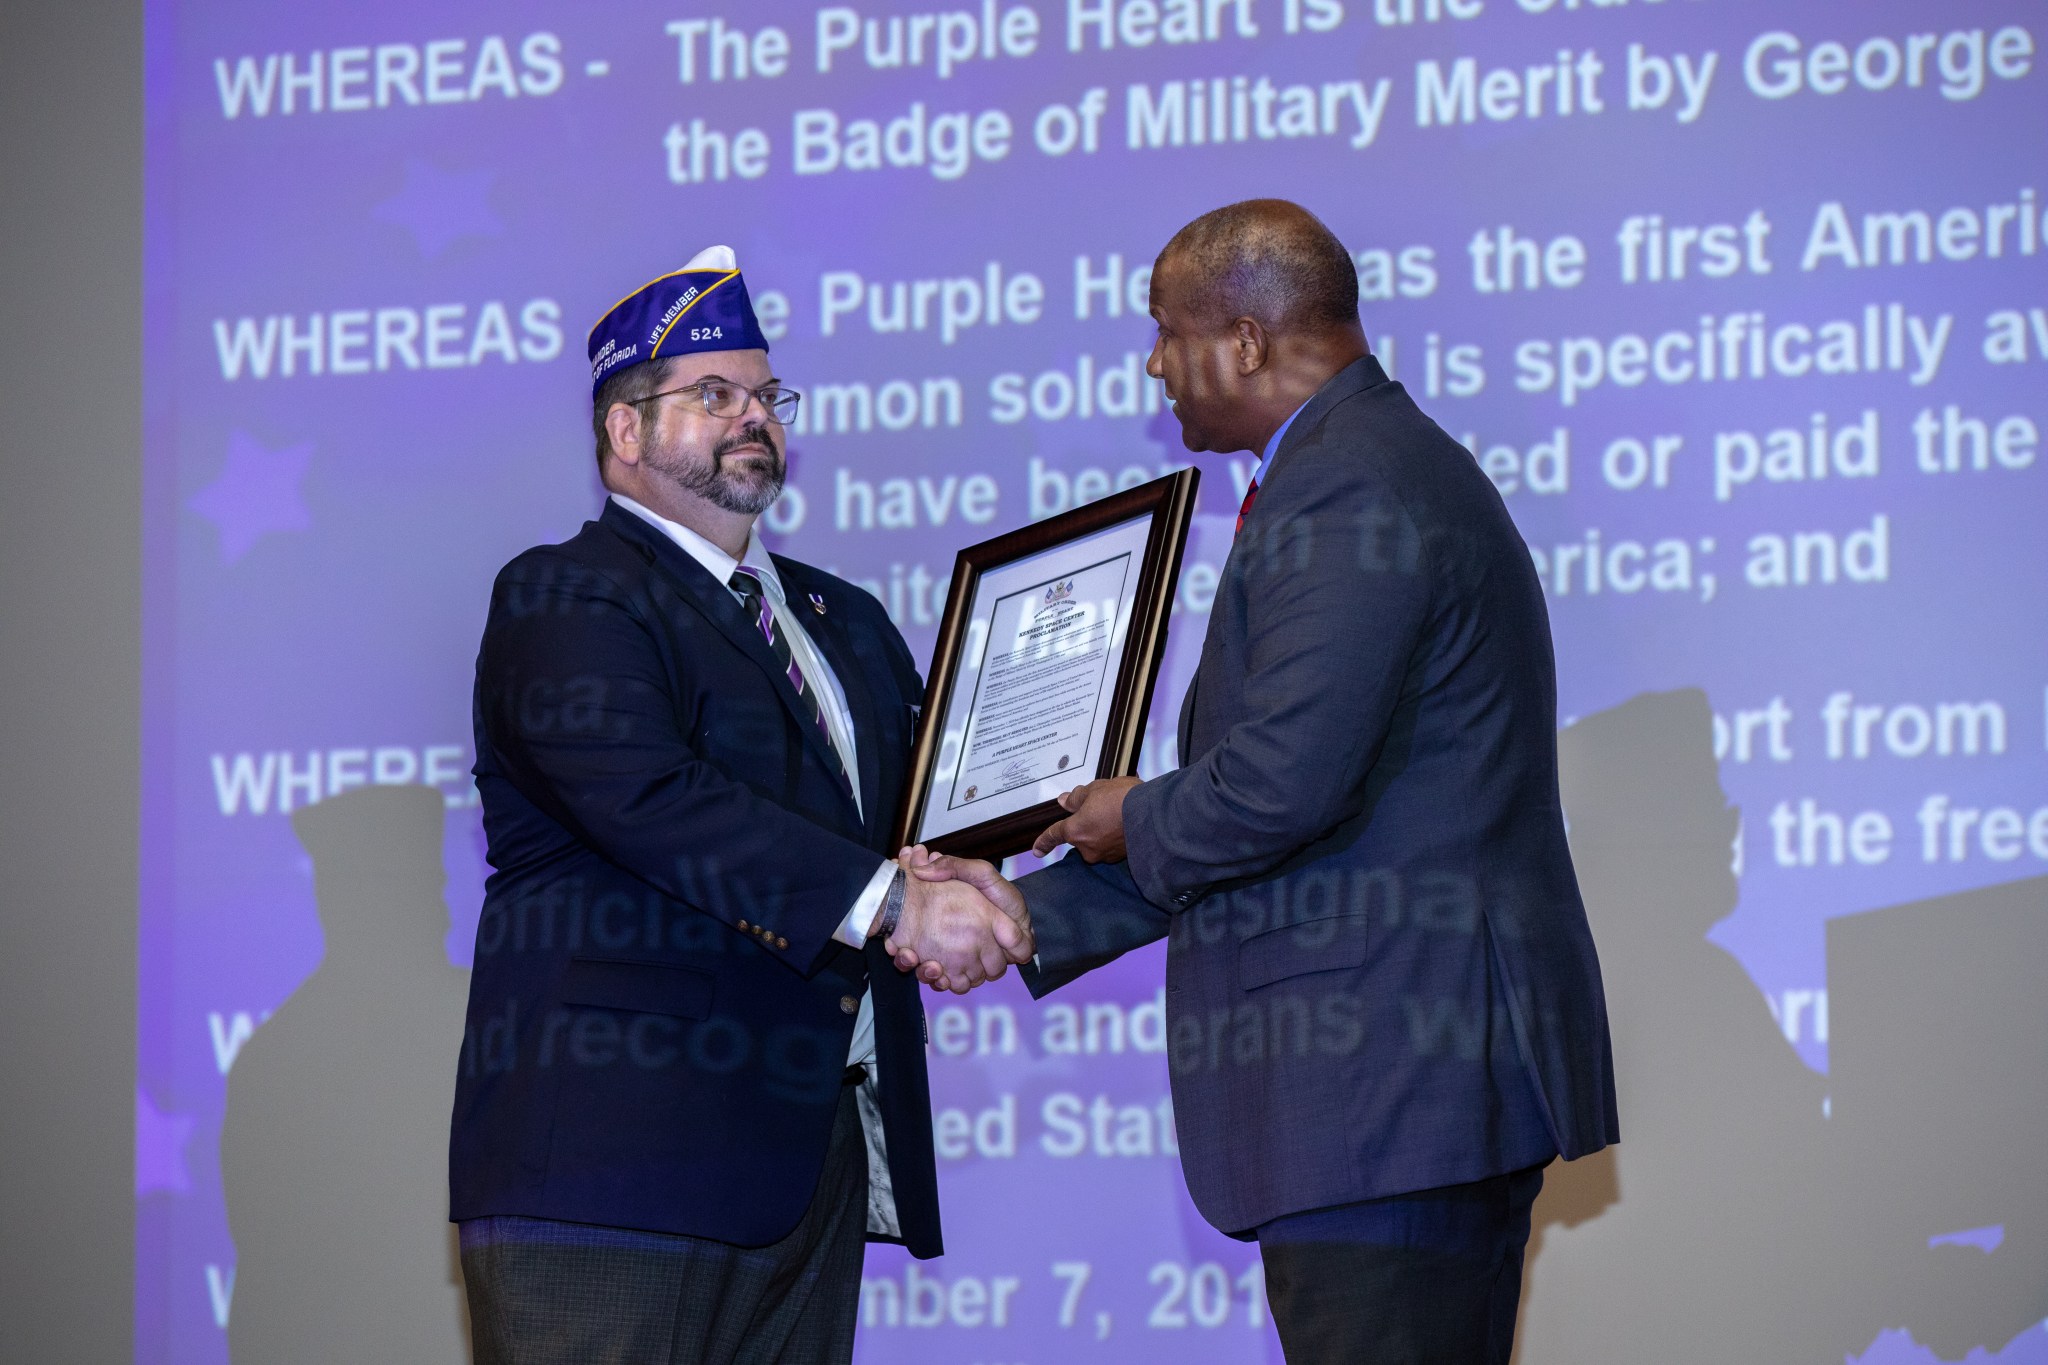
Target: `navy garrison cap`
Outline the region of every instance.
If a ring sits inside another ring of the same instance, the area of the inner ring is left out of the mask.
[[[717,245],[701,252],[681,269],[651,280],[615,304],[590,331],[588,340],[593,396],[610,376],[623,368],[653,360],[697,352],[753,349],[768,350],[731,248]]]

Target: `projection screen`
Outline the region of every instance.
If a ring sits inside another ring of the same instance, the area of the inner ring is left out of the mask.
[[[2012,0],[1870,0],[938,0],[906,5],[150,2],[147,8],[144,792],[136,1180],[137,1360],[215,1364],[296,1333],[306,1359],[461,1361],[463,1318],[445,1225],[444,1140],[485,867],[468,710],[476,643],[495,570],[597,514],[584,332],[617,297],[717,242],[738,251],[784,380],[806,394],[770,543],[872,591],[925,662],[957,549],[1196,461],[1204,475],[1140,770],[1163,772],[1252,456],[1189,456],[1145,366],[1152,259],[1183,222],[1239,198],[1284,196],[1320,214],[1354,254],[1372,349],[1500,489],[1545,585],[1557,651],[1567,812],[1614,1010],[1623,1146],[1551,1177],[1531,1249],[1521,1360],[2047,1361],[2040,960],[2048,836],[2043,430],[2048,410],[2048,116],[2041,9]],[[1208,1229],[1185,1198],[1168,1098],[1161,954],[1155,948],[1035,1005],[1017,983],[926,1001],[948,1255],[929,1264],[869,1251],[858,1357],[865,1362],[1278,1362],[1254,1248]],[[1460,1020],[1415,1011],[1414,1045],[1456,1050]],[[339,797],[390,790],[343,820]]]

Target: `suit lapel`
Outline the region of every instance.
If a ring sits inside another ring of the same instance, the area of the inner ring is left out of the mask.
[[[1375,357],[1368,353],[1331,377],[1302,407],[1274,455],[1270,467],[1261,471],[1260,486],[1269,485],[1277,471],[1289,462],[1289,457],[1306,442],[1328,412],[1339,403],[1364,390],[1388,381],[1386,374]],[[1192,751],[1197,696],[1203,672],[1211,656],[1205,642],[1202,657],[1183,697],[1177,736],[1179,764],[1186,765],[1195,757]]]
[[[856,639],[844,627],[845,612],[830,611],[830,590],[819,591],[802,565],[775,554],[776,567],[789,591],[791,612],[801,612],[800,625],[834,673],[846,702],[854,737],[863,817],[871,837],[878,839],[886,834],[877,821],[894,813],[880,811],[879,717],[870,681],[882,666],[871,663],[863,654]]]
[[[1332,408],[1357,393],[1387,381],[1387,376],[1374,356],[1367,354],[1334,375],[1305,404],[1276,451],[1270,467],[1262,471],[1260,482],[1262,487],[1269,485],[1274,475],[1309,438]]]
[[[659,530],[608,500],[599,521],[638,549],[654,571],[676,591],[678,595],[761,669],[767,682],[795,721],[805,742],[830,773],[840,766],[822,729],[815,723],[755,621],[747,616],[727,586],[717,582],[709,572]]]

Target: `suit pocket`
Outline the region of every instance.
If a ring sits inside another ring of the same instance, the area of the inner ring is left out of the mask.
[[[1263,931],[1239,942],[1237,960],[1237,977],[1240,990],[1250,991],[1296,976],[1320,972],[1355,969],[1364,963],[1368,951],[1367,916],[1362,911],[1332,914]]]
[[[710,1014],[716,978],[714,974],[692,968],[640,962],[574,958],[562,978],[561,1000],[565,1004],[702,1020]]]

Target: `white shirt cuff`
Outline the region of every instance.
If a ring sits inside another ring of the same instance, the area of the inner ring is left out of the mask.
[[[882,910],[889,886],[897,870],[897,863],[885,860],[880,866],[833,935],[836,940],[857,949],[864,945]]]

